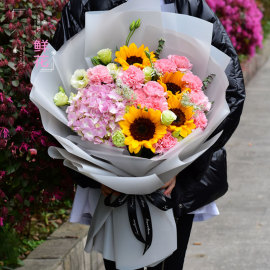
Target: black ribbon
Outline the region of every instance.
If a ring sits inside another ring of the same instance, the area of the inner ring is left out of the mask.
[[[119,207],[127,203],[128,214],[129,218],[129,222],[133,233],[137,240],[145,244],[143,255],[150,247],[152,242],[153,234],[151,215],[147,201],[148,201],[161,210],[166,211],[174,207],[172,200],[164,195],[160,190],[153,193],[146,195],[129,195],[123,194],[119,195],[116,199],[112,201],[111,198],[112,194],[111,194],[105,198],[104,202],[106,206],[115,207]],[[137,214],[137,208],[136,204],[138,204],[141,211],[144,224],[145,236],[145,240],[142,234],[139,224]]]

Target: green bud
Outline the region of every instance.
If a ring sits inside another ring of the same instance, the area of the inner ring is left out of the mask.
[[[173,112],[169,110],[166,110],[162,112],[161,117],[161,123],[164,125],[168,126],[172,124],[177,118],[177,117],[174,112]]]
[[[174,131],[172,134],[173,137],[178,138],[180,137],[180,130],[178,131]]]
[[[144,51],[146,56],[150,59],[151,56],[150,53],[146,50]]]
[[[65,93],[61,92],[57,92],[59,93],[55,94],[54,99],[53,99],[56,106],[63,106],[68,105],[68,97]]]
[[[63,87],[61,86],[59,86],[59,92],[65,93],[65,91]]]
[[[112,140],[113,144],[117,147],[124,147],[125,145],[125,136],[121,130],[119,130],[115,132],[114,133],[112,136]]]
[[[97,55],[99,60],[105,65],[106,65],[112,62],[112,53],[111,49],[107,48],[108,49],[103,49],[99,51],[98,51]]]
[[[97,56],[96,56],[92,58],[91,57],[91,61],[94,66],[100,65],[101,63]]]
[[[139,18],[135,23],[135,29],[139,28],[141,23],[141,20]]]
[[[151,67],[148,66],[143,69],[143,70],[145,77],[145,82],[151,81],[152,79],[152,77],[154,73],[154,69]]]
[[[130,28],[130,31],[134,30],[136,22],[137,21],[133,21],[130,25],[129,30]]]

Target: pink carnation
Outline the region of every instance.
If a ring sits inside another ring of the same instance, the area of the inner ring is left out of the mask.
[[[188,72],[182,77],[182,81],[186,82],[187,86],[192,90],[198,91],[202,89],[203,84],[200,78],[192,73],[193,72]]]
[[[190,101],[198,106],[200,106],[202,110],[207,111],[209,111],[211,107],[211,102],[210,104],[208,97],[204,94],[205,93],[201,90],[197,91],[192,91],[189,93]]]
[[[163,138],[158,140],[158,141],[154,146],[155,150],[156,148],[156,153],[161,154],[163,154],[169,150],[177,144],[178,140],[174,137],[172,136],[171,132],[167,132],[167,133]]]
[[[134,105],[141,105],[142,107],[151,108],[158,110],[163,111],[168,109],[168,106],[166,98],[166,93],[161,85],[156,82],[152,81],[149,81],[151,82],[147,82],[144,86],[143,89],[134,91],[137,97],[138,98],[134,101]]]
[[[154,81],[150,81],[146,83],[143,88],[144,93],[148,96],[154,96],[165,97],[163,96],[167,93],[164,92],[164,88],[158,83]]]
[[[113,79],[108,70],[107,67],[106,67],[102,65],[98,65],[96,66],[87,70],[87,75],[89,79],[89,84],[96,85],[105,84],[109,84],[113,82]]]
[[[154,64],[155,68],[160,72],[164,74],[168,72],[168,73],[172,73],[177,71],[177,67],[175,63],[168,59],[159,59],[161,60],[157,60]]]
[[[205,129],[205,128],[207,125],[208,120],[207,119],[205,113],[201,111],[197,111],[193,117],[194,121],[194,125],[195,124],[197,128]]]
[[[141,69],[134,66],[129,66],[129,67],[127,70],[123,71],[120,77],[123,83],[134,90],[142,88],[142,86],[144,82],[145,77],[143,72]]]
[[[173,55],[169,55],[168,58],[170,60],[177,66],[178,70],[183,71],[191,70],[192,69],[192,65],[188,59],[184,56]]]

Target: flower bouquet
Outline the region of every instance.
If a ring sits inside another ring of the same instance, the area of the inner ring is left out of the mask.
[[[93,216],[86,246],[86,252],[94,249],[103,253],[104,258],[115,261],[118,269],[132,269],[157,263],[171,254],[176,248],[176,230],[170,200],[157,191],[168,181],[190,164],[212,145],[218,138],[219,134],[207,140],[229,112],[225,97],[225,93],[228,83],[224,70],[229,60],[227,56],[211,46],[212,25],[199,19],[177,14],[160,12],[158,0],[140,1],[132,0],[112,10],[100,13],[86,13],[86,28],[71,39],[56,53],[49,45],[46,50],[50,64],[56,67],[50,72],[44,72],[38,67],[34,68],[31,79],[33,86],[30,99],[39,107],[44,128],[57,139],[63,148],[51,147],[48,153],[54,158],[64,159],[65,165],[123,194],[116,198],[104,198],[100,191],[91,189],[78,189],[74,200],[73,215],[79,214],[83,220],[89,219],[89,213]],[[215,78],[207,89],[203,91],[204,85],[214,77],[203,80],[210,74],[216,74]],[[131,37],[133,42],[129,45]]]

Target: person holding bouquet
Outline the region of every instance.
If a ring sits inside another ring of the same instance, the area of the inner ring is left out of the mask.
[[[226,32],[217,17],[203,0],[183,0],[167,1],[161,1],[162,10],[171,9],[173,3],[177,13],[184,14],[197,17],[210,22],[214,24],[214,29],[212,43],[211,44],[231,57],[231,61],[226,71],[229,82],[229,86],[226,93],[226,99],[230,109],[230,113],[215,131],[212,135],[213,136],[221,131],[224,131],[217,141],[201,156],[179,174],[173,178],[162,187],[166,196],[170,196],[174,202],[174,214],[177,225],[177,250],[164,261],[153,267],[148,267],[148,269],[154,269],[179,270],[183,268],[185,254],[194,218],[193,211],[211,203],[225,194],[228,188],[227,178],[226,153],[224,146],[235,130],[239,122],[245,98],[245,90],[242,72],[237,55]],[[108,10],[127,2],[123,0],[93,0],[85,1],[71,0],[64,8],[62,12],[62,17],[58,25],[52,44],[57,51],[69,38],[70,38],[84,28],[84,15],[86,11]],[[118,193],[107,186],[98,184],[94,181],[90,182],[88,178],[71,171],[75,182],[82,187],[89,187],[101,188],[103,195],[107,196],[113,193],[117,195]],[[116,269],[114,262],[104,260],[106,270],[111,270]]]

